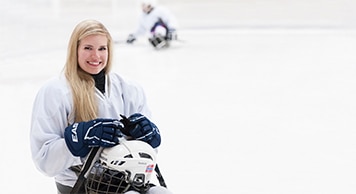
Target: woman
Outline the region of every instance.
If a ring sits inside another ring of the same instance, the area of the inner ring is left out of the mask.
[[[33,108],[30,138],[32,157],[37,168],[46,175],[55,177],[58,193],[69,193],[76,181],[78,172],[77,167],[82,165],[93,147],[111,147],[117,145],[122,137],[143,140],[155,148],[159,147],[161,141],[158,129],[148,118],[150,114],[143,89],[139,86],[124,80],[118,75],[111,72],[113,52],[113,42],[110,34],[103,24],[94,20],[85,20],[78,24],[73,31],[69,42],[66,62],[63,73],[58,77],[48,81],[39,91],[36,97]],[[149,189],[147,193],[170,193],[166,188],[155,186]]]

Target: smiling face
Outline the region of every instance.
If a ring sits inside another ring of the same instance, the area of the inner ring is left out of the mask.
[[[78,62],[80,67],[86,72],[90,74],[97,74],[104,69],[107,64],[108,54],[108,41],[106,36],[102,35],[90,35],[80,40],[80,42],[78,48]]]

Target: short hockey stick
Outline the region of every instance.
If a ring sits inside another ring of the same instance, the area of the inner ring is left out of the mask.
[[[91,150],[90,154],[87,159],[79,175],[77,180],[70,193],[71,194],[77,194],[81,192],[79,191],[84,191],[85,189],[86,174],[90,169],[95,161],[94,162],[95,156],[96,156],[98,152],[100,147],[95,147]]]
[[[156,176],[161,186],[168,188],[167,187],[167,186],[163,177],[158,166],[158,165],[157,163],[155,167],[156,175]]]

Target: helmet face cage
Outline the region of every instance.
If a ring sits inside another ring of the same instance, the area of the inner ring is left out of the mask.
[[[86,185],[86,192],[89,194],[116,194],[123,193],[129,190],[135,190],[141,192],[149,190],[149,184],[151,175],[156,164],[156,154],[153,148],[148,144],[144,142],[135,140],[131,140],[129,141],[124,141],[113,147],[104,149],[100,156],[98,161],[96,161],[87,178]]]
[[[129,183],[127,174],[125,172],[121,172],[113,170],[106,168],[101,164],[100,164],[98,160],[94,165],[87,179],[85,189],[86,187],[86,193],[89,194],[117,194],[126,192],[129,189],[130,185]]]

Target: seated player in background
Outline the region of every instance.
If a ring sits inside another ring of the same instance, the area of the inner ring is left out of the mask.
[[[161,6],[157,6],[156,0],[140,0],[140,4],[141,6],[142,12],[139,18],[138,24],[135,31],[128,36],[126,42],[130,44],[134,42],[139,36],[148,35],[148,39],[151,44],[157,49],[163,48],[169,46],[170,41],[177,40],[177,30],[178,24],[176,19],[174,15],[165,7]]]

